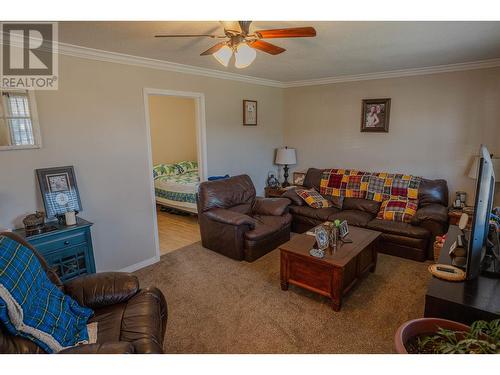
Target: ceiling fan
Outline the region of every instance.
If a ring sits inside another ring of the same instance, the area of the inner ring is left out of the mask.
[[[224,27],[224,35],[208,34],[187,34],[167,35],[165,34],[155,35],[156,38],[173,37],[209,37],[215,39],[227,39],[216,44],[200,54],[202,56],[209,55],[213,55],[219,63],[227,67],[234,52],[235,58],[235,67],[240,68],[244,68],[250,65],[256,57],[256,49],[274,55],[282,53],[285,49],[262,40],[263,39],[282,38],[312,37],[316,36],[316,30],[312,27],[304,27],[277,29],[258,30],[251,33],[249,29],[252,21],[238,21],[237,26],[239,30]]]

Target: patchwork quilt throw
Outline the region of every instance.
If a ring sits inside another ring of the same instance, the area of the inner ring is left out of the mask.
[[[61,291],[50,281],[34,253],[28,248],[6,236],[0,236],[0,322],[11,334],[21,336],[33,341],[50,354],[75,345],[88,342],[87,320],[94,314],[92,310],[81,306],[75,301]]]
[[[320,183],[320,193],[323,195],[330,195],[336,197],[343,197],[362,198],[381,202],[393,198],[418,199],[418,190],[421,178],[410,175],[383,173],[374,173],[345,169],[330,169],[324,171]]]

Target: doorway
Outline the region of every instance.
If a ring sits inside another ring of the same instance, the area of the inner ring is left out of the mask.
[[[153,89],[144,89],[144,97],[148,142],[149,164],[151,175],[150,183],[154,217],[154,225],[155,239],[158,255],[162,255],[196,242],[200,240],[199,228],[197,219],[196,198],[199,183],[206,180],[206,140],[204,95],[200,93],[184,92]]]

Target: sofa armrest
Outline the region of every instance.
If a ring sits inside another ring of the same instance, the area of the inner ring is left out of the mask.
[[[91,308],[96,308],[115,304],[126,301],[136,294],[139,289],[139,282],[136,276],[128,273],[112,272],[104,272],[102,273],[92,274],[76,278],[63,284],[65,293],[72,297],[81,305]]]
[[[121,342],[112,342],[89,344],[80,345],[63,350],[57,354],[132,354],[135,352],[133,343],[127,342],[119,341]]]
[[[249,225],[252,229],[255,228],[256,222],[253,218],[247,215],[233,211],[228,210],[220,208],[216,208],[205,212],[206,217],[217,222],[225,224],[237,226],[244,225]]]
[[[261,215],[274,216],[280,216],[284,214],[290,204],[290,200],[286,198],[256,198],[253,205],[252,209],[253,213]]]
[[[412,219],[412,224],[417,225],[421,224],[422,222],[430,220],[438,222],[444,224],[448,224],[448,211],[446,207],[442,205],[438,204],[430,204],[417,209],[416,213]]]

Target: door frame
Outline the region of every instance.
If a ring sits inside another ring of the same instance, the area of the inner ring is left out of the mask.
[[[152,147],[149,104],[149,96],[154,95],[190,98],[195,99],[195,117],[197,152],[198,170],[200,181],[207,181],[207,156],[206,133],[205,100],[205,96],[203,93],[150,88],[144,88],[143,90],[146,128],[147,136],[148,164],[151,199],[153,212],[154,239],[156,251],[156,256],[159,261],[160,257],[160,252],[158,226],[157,220],[155,192],[154,188],[153,165]]]

